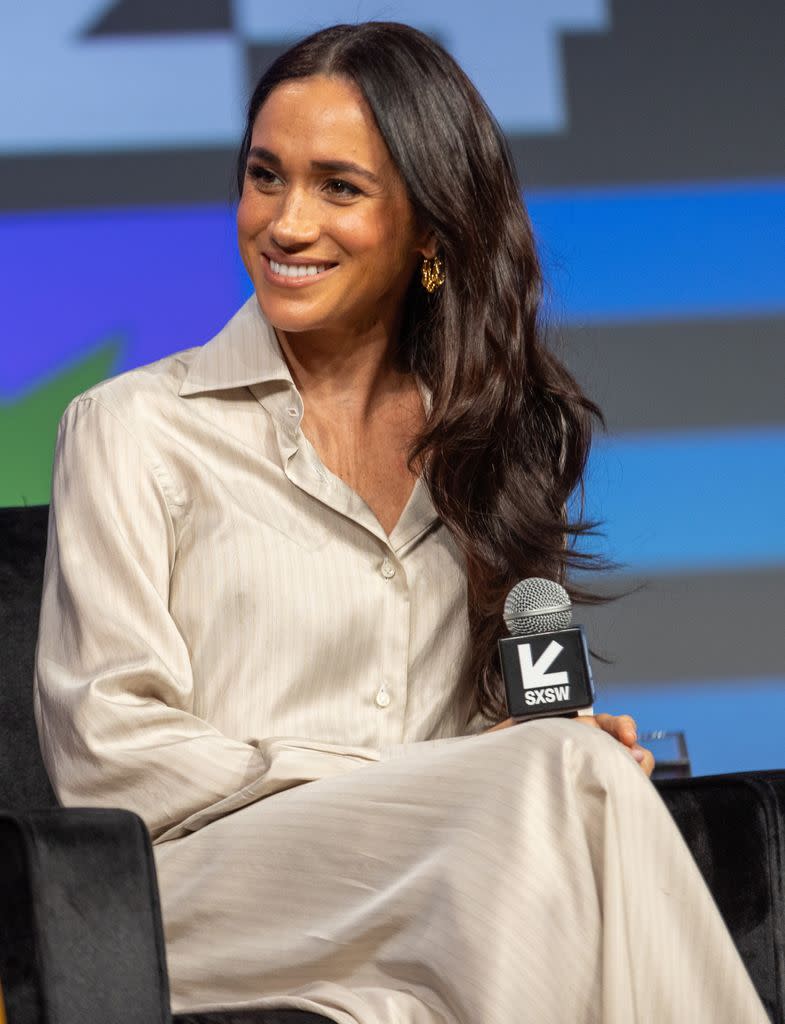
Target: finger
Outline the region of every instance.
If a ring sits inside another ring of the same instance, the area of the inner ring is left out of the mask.
[[[518,723],[512,718],[508,718],[496,724],[488,729],[483,731],[488,732],[496,731],[502,729],[508,728]]]
[[[637,725],[633,717],[629,715],[622,715],[617,717],[617,725],[619,738],[624,742],[630,745],[634,744],[637,739]]]
[[[630,749],[633,756],[649,778],[651,776],[655,766],[655,759],[651,751],[642,747],[636,743]]]
[[[630,715],[610,715],[602,714],[597,716],[600,721],[600,725],[620,742],[630,747],[637,741],[637,726],[635,721]]]

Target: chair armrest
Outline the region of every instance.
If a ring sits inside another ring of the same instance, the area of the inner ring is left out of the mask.
[[[751,772],[658,782],[657,787],[682,834],[715,900],[757,990],[773,1021],[785,1024],[785,770]]]
[[[0,969],[9,1024],[171,1024],[169,993],[157,883],[150,836],[141,818],[126,810],[68,808],[15,813],[0,810]]]

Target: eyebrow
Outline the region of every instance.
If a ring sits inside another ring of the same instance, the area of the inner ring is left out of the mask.
[[[336,160],[325,160],[321,161],[311,161],[311,167],[315,170],[337,173],[353,173],[370,181],[375,184],[381,184],[380,179],[370,171],[357,164],[350,161]],[[250,148],[248,156],[262,160],[279,168],[283,162],[274,152],[259,146]]]

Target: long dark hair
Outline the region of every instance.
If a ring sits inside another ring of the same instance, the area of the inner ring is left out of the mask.
[[[336,25],[309,36],[279,57],[262,77],[251,97],[245,134],[238,157],[237,182],[241,194],[254,121],[269,92],[285,80],[320,74],[344,76],[360,89],[402,177],[419,221],[433,229],[446,270],[446,283],[430,296],[414,277],[407,294],[397,354],[400,366],[418,376],[432,392],[432,408],[410,454],[410,465],[420,467],[438,512],[466,558],[471,645],[465,683],[474,689],[474,706],[491,720],[506,716],[496,644],[503,632],[502,605],[511,585],[529,575],[561,580],[575,600],[596,600],[567,580],[569,569],[599,565],[597,558],[576,549],[576,539],[595,525],[567,517],[568,500],[577,496],[583,508],[583,479],[590,443],[592,418],[602,415],[546,345],[541,310],[543,284],[530,221],[522,201],[515,167],[504,134],[470,80],[449,54],[426,35],[404,24],[368,21],[357,25]]]

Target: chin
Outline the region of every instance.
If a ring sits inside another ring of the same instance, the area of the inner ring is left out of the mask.
[[[334,307],[334,302],[318,301],[315,296],[311,298],[295,295],[290,297],[271,292],[269,288],[264,286],[255,288],[258,303],[265,317],[277,328],[284,331],[296,333],[314,330],[335,328],[346,321],[346,313],[341,314]]]
[[[257,290],[257,299],[261,310],[266,319],[276,328],[285,332],[298,333],[313,330],[326,326],[323,316],[302,310],[293,309],[290,301],[270,299],[269,295],[260,295]]]

